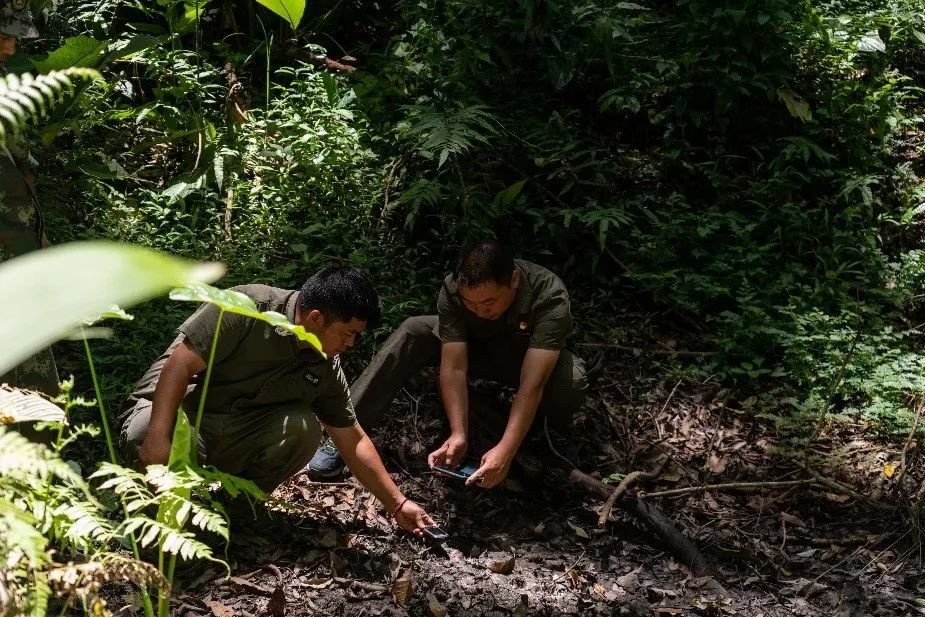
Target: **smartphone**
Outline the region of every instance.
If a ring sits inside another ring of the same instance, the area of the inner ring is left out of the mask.
[[[478,467],[472,464],[465,464],[456,469],[435,465],[432,469],[432,471],[446,476],[465,481],[477,471]]]
[[[422,531],[425,537],[426,538],[436,543],[440,543],[445,542],[448,538],[448,534],[440,528],[436,526],[423,527]]]

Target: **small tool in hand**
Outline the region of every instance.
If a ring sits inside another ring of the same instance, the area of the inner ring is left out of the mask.
[[[448,539],[448,534],[438,526],[435,525],[422,528],[425,538],[436,544],[441,544]]]

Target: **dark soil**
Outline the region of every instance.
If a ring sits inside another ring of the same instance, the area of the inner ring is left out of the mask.
[[[274,495],[292,505],[291,512],[274,514],[293,524],[287,536],[236,534],[227,556],[234,575],[228,580],[216,566],[200,566],[179,576],[173,602],[176,615],[357,615],[515,615],[834,615],[925,615],[925,595],[920,530],[911,514],[923,473],[917,442],[912,442],[905,453],[907,472],[900,466],[902,446],[868,440],[861,425],[833,424],[784,433],[771,419],[759,420],[752,411],[755,400],[733,401],[730,393],[679,379],[643,379],[653,369],[621,360],[606,368],[575,427],[583,471],[616,482],[629,471],[653,469],[666,453],[673,459],[659,479],[630,491],[655,491],[728,482],[810,480],[814,472],[830,483],[748,490],[723,489],[652,499],[716,566],[717,577],[694,577],[617,509],[603,529],[596,526],[601,500],[565,483],[529,479],[515,467],[505,486],[492,490],[466,488],[456,481],[432,476],[426,466],[426,453],[445,436],[445,425],[432,380],[425,379],[395,402],[393,421],[373,433],[388,468],[405,493],[423,504],[451,537],[445,547],[433,546],[395,528],[377,501],[353,480],[331,484],[313,483],[304,475],[293,478]],[[476,438],[475,451],[491,445],[490,439]]]

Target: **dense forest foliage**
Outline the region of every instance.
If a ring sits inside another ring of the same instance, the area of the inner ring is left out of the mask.
[[[437,285],[467,237],[495,235],[563,277],[573,294],[577,342],[704,353],[663,356],[671,369],[691,380],[731,386],[749,408],[801,436],[815,423],[862,418],[871,434],[906,438],[925,390],[925,355],[921,340],[925,271],[925,13],[919,0],[700,0],[617,2],[602,0],[488,2],[454,0],[378,3],[324,0],[307,4],[297,27],[254,1],[35,0],[33,5],[40,36],[6,64],[11,73],[42,73],[74,67],[98,69],[103,80],[84,82],[29,133],[38,168],[38,186],[52,244],[105,237],[228,266],[224,287],[252,281],[293,288],[321,265],[345,261],[370,270],[385,301],[386,321],[349,360],[353,369],[363,365],[386,333],[408,315],[434,312]],[[190,307],[156,300],[135,309],[136,320],[115,326],[114,338],[93,343],[107,406],[113,409],[168,342]],[[78,374],[77,391],[91,392],[82,346],[67,342],[59,348],[62,375]]]
[[[906,394],[922,388],[916,315],[922,258],[919,229],[925,202],[920,160],[925,18],[915,2],[691,2],[657,4],[524,2],[501,5],[472,2],[310,5],[297,29],[251,3],[188,3],[68,2],[43,14],[42,37],[13,67],[46,70],[74,65],[100,68],[107,78],[42,128],[40,185],[55,242],[96,237],[114,238],[231,265],[227,284],[256,280],[290,287],[324,262],[348,260],[371,270],[384,294],[391,325],[410,313],[433,310],[434,286],[462,240],[475,234],[495,234],[562,275],[578,297],[580,339],[648,344],[666,338],[719,353],[697,369],[775,396],[764,403],[780,413],[862,413],[881,430],[903,432],[912,420]],[[112,365],[127,368],[120,392],[166,340],[180,316],[155,309],[113,345]]]

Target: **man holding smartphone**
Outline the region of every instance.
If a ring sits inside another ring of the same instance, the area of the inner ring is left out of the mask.
[[[409,317],[389,339],[351,389],[358,420],[366,428],[380,422],[392,401],[408,379],[422,368],[439,362],[441,395],[452,432],[445,442],[427,458],[430,465],[457,467],[468,452],[469,418],[467,381],[471,377],[501,382],[517,389],[503,435],[497,445],[483,455],[478,468],[465,482],[491,488],[502,483],[520,446],[531,430],[541,430],[544,417],[552,430],[567,433],[574,413],[582,406],[588,382],[582,361],[564,347],[572,325],[568,292],[560,279],[547,269],[529,262],[514,259],[509,249],[495,240],[483,240],[464,247],[454,272],[443,281],[438,300],[438,315]],[[318,477],[333,477],[343,472],[343,464],[337,455],[323,445],[309,464],[309,472]]]

